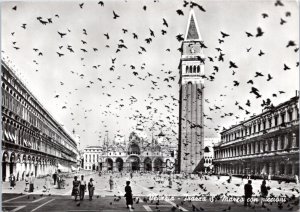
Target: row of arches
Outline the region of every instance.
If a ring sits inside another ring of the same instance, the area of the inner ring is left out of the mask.
[[[56,160],[52,158],[44,158],[39,156],[16,153],[14,152],[4,151],[2,157],[2,181],[7,181],[9,177],[9,175],[13,174],[16,178],[18,180],[24,180],[24,179],[27,174],[31,175],[32,174],[36,177],[39,175],[43,175],[54,172],[56,168]]]
[[[105,164],[106,162],[107,170],[108,170],[114,171],[112,170],[121,171],[125,170],[130,171],[138,171],[142,170],[147,171],[163,171],[164,166],[163,159],[159,157],[156,158],[152,160],[150,157],[146,157],[143,162],[139,157],[133,155],[128,157],[125,161],[121,158],[120,157],[115,160],[115,163],[112,158],[107,158]]]

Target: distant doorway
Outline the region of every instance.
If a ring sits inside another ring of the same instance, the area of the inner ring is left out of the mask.
[[[139,157],[135,156],[130,156],[127,160],[127,161],[129,165],[129,171],[138,171],[140,170],[140,166],[138,165],[140,165],[140,161]]]

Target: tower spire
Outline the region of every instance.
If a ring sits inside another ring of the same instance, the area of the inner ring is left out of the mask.
[[[198,28],[198,25],[196,17],[193,9],[190,10],[189,16],[188,23],[186,31],[185,38],[184,40],[186,41],[193,40],[202,40],[200,32]]]

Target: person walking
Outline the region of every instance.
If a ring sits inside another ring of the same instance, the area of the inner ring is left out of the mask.
[[[126,205],[128,209],[130,204],[131,209],[135,209],[133,208],[133,204],[132,191],[130,185],[130,181],[126,181],[125,191]]]
[[[114,184],[113,179],[111,175],[109,181],[110,191],[114,190],[113,189],[113,182]]]
[[[169,184],[169,188],[172,188],[172,181],[170,176],[168,179]]]
[[[81,175],[80,188],[80,200],[83,200],[84,198],[84,194],[86,190],[86,181],[84,179],[84,175]]]
[[[14,173],[12,173],[9,178],[10,184],[10,189],[14,189],[14,188],[16,184],[16,180],[14,175],[12,174]]]
[[[28,192],[29,190],[29,174],[26,174],[25,179],[25,190],[23,191]]]
[[[93,179],[91,178],[90,177],[90,182],[88,184],[89,197],[89,201],[90,199],[91,201],[94,194],[94,190],[95,188],[93,183]]]
[[[29,192],[33,192],[34,190],[34,182],[35,180],[32,172],[31,175],[29,178]]]
[[[71,196],[74,196],[75,197],[75,201],[77,201],[77,198],[80,194],[80,181],[76,180],[79,178],[76,176],[74,176],[73,186]]]
[[[250,203],[253,191],[251,190],[253,189],[251,183],[252,185],[252,181],[250,180],[249,179],[247,184],[245,184],[244,189],[245,198],[244,199],[244,206],[248,206],[246,205],[250,206]]]
[[[56,186],[57,178],[57,172],[55,171],[53,175],[54,186],[55,184]]]
[[[264,180],[262,181],[261,190],[261,196],[262,200],[261,203],[262,201],[262,206],[264,206],[264,198],[266,198],[268,194],[268,190],[266,185],[266,181]]]

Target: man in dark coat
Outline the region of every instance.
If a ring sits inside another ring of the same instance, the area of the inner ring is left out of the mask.
[[[54,185],[56,185],[57,177],[57,173],[56,171],[53,175]]]
[[[253,189],[251,183],[253,182],[250,180],[249,179],[247,185],[246,183],[244,187],[245,197],[244,202],[244,206],[247,206],[247,202],[249,206],[250,204],[250,200],[252,196],[253,191],[251,190]]]
[[[130,181],[126,181],[125,191],[126,203],[128,209],[130,204],[132,210],[133,208],[134,210],[133,205],[132,191],[130,185]]]

